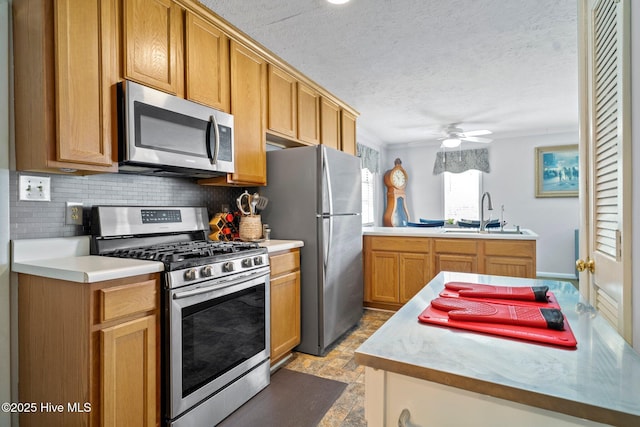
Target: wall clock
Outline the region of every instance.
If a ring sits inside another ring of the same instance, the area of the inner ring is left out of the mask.
[[[398,157],[394,162],[395,166],[384,174],[384,182],[387,188],[386,208],[383,217],[383,225],[396,227],[407,226],[409,219],[409,215],[406,206],[406,197],[405,190],[408,180],[408,176],[405,170],[403,169],[401,160]]]

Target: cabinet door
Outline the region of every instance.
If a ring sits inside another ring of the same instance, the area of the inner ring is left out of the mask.
[[[356,117],[350,113],[342,109],[341,116],[341,149],[345,152],[354,155],[356,154]]]
[[[535,278],[536,272],[536,241],[487,240],[484,245],[484,273],[488,274],[521,277]]]
[[[297,85],[294,77],[274,66],[269,66],[268,77],[268,129],[292,138],[297,138]]]
[[[336,149],[340,149],[340,136],[341,132],[340,125],[340,109],[337,104],[325,98],[321,98],[320,104],[321,144]]]
[[[171,0],[124,0],[123,15],[124,71],[127,78],[166,92],[182,96],[184,89],[183,77],[182,21],[182,9]]]
[[[112,121],[112,107],[114,100],[110,89],[117,79],[113,21],[116,12],[107,1],[61,0],[55,3],[56,110],[57,128],[57,161],[106,166],[112,166],[112,142],[115,125]]]
[[[399,272],[400,280],[399,284],[400,302],[404,304],[409,300],[428,283],[430,276],[430,256],[426,254],[400,253],[399,256],[399,264],[400,268]]]
[[[370,270],[370,279],[368,295],[365,295],[366,300],[371,302],[396,303],[399,301],[399,258],[397,254],[389,252],[383,252],[371,251],[369,260],[371,260],[368,267]]]
[[[463,272],[470,273],[474,273],[478,272],[477,267],[477,256],[473,255],[451,254],[436,254],[435,259],[435,272],[436,274],[441,271]]]
[[[231,71],[231,106],[234,117],[235,159],[235,173],[231,174],[230,183],[250,183],[260,185],[266,184],[266,150],[265,129],[266,107],[266,61],[248,48],[232,40],[230,47]]]
[[[298,120],[298,139],[307,143],[317,145],[320,141],[320,128],[319,124],[320,118],[320,96],[316,91],[302,83],[298,82],[297,114]]]
[[[294,272],[273,278],[270,283],[271,313],[271,330],[270,334],[271,340],[271,357],[272,363],[280,358],[300,343],[300,271]]]
[[[112,114],[115,92],[112,88],[118,77],[115,36],[117,15],[113,3],[105,1],[62,0],[54,2],[42,1],[13,1],[13,13],[14,69],[16,164],[18,170],[50,171],[55,172],[75,170],[86,171],[117,172],[117,162],[113,161],[112,148],[116,128]]]
[[[132,425],[150,427],[155,427],[157,423],[157,411],[156,367],[158,353],[156,347],[156,314],[126,322],[100,331],[101,337],[101,357],[102,362],[100,383],[101,387],[102,426],[109,426]]]
[[[230,112],[229,75],[229,39],[222,31],[210,23],[187,11],[186,18],[185,40],[186,50],[185,70],[186,76],[186,95],[187,99],[207,105],[226,112]]]
[[[485,256],[485,274],[530,278],[535,278],[534,264],[531,258],[487,256]]]

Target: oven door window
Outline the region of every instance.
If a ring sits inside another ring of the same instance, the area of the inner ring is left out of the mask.
[[[207,158],[207,131],[208,121],[189,116],[140,102],[135,100],[134,105],[135,135],[135,145],[139,147],[187,155],[193,157],[200,157]]]
[[[184,397],[217,378],[258,353],[265,350],[266,342],[265,321],[265,284],[183,308],[182,314],[182,396]]]

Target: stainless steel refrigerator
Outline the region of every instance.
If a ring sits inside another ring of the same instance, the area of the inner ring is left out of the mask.
[[[301,251],[301,343],[295,350],[316,355],[324,355],[334,342],[359,322],[363,311],[362,239],[361,210],[361,177],[360,162],[357,157],[323,146],[312,146],[271,151],[267,152],[267,186],[259,191],[269,199],[268,205],[262,213],[262,222],[270,225],[272,239],[293,239],[305,241]]]

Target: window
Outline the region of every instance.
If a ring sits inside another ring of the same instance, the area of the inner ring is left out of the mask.
[[[361,169],[362,189],[362,224],[368,226],[374,225],[374,174],[367,168]]]
[[[470,170],[460,173],[444,172],[444,218],[457,220],[464,219],[475,220],[479,219],[481,183],[482,172],[476,170]]]

